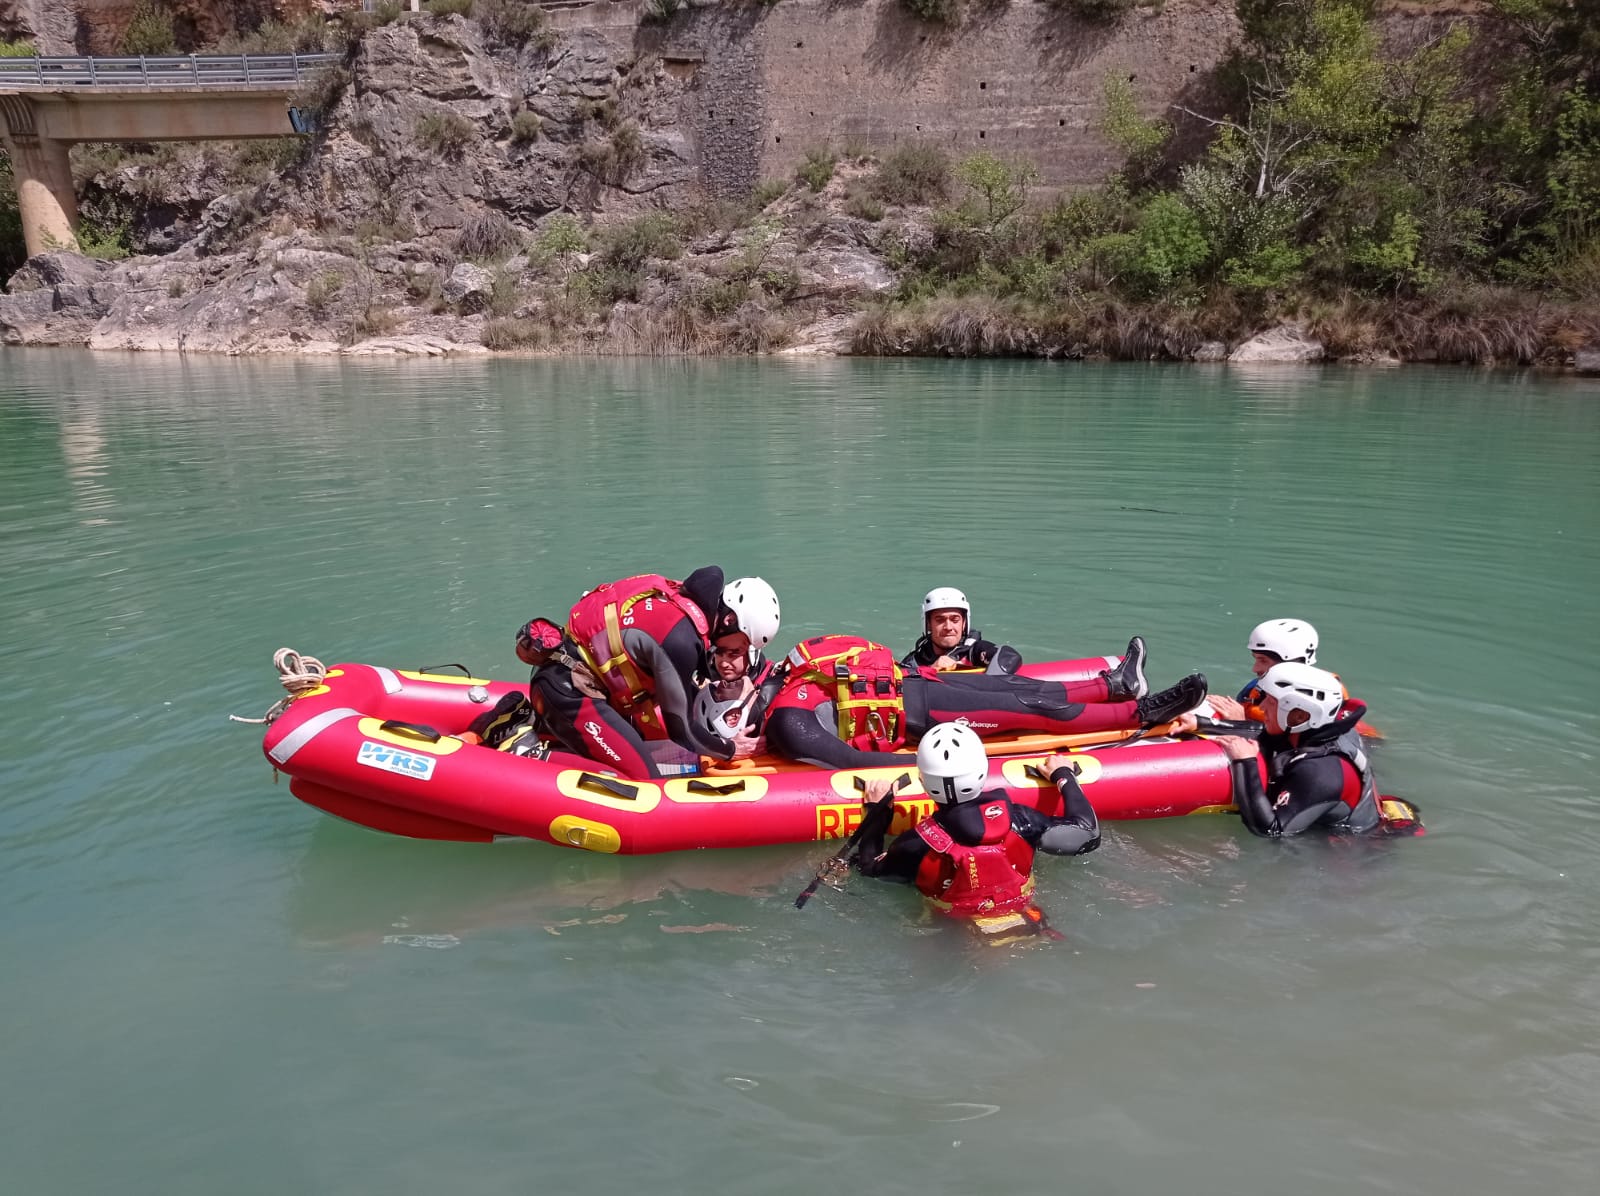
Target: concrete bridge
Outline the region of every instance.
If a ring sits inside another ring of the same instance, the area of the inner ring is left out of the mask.
[[[28,255],[54,248],[76,247],[77,207],[67,150],[75,142],[135,142],[273,138],[303,131],[292,126],[286,102],[301,84],[341,56],[336,54],[107,58],[42,58],[0,59],[0,137],[11,159]]]

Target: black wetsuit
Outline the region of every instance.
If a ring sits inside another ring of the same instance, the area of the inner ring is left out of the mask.
[[[903,668],[933,667],[940,656],[948,656],[962,666],[987,669],[998,672],[1014,673],[1023,661],[1015,649],[983,639],[981,632],[973,631],[963,636],[960,642],[948,650],[938,648],[928,634],[924,634],[900,662]]]
[[[1065,814],[1056,818],[1008,800],[1014,831],[1039,850],[1055,855],[1079,855],[1095,850],[1100,844],[1099,820],[1070,767],[1059,768],[1050,776],[1065,804]],[[855,862],[864,875],[914,883],[924,857],[933,849],[914,829],[901,834],[885,849],[882,842],[893,817],[892,799],[871,805],[863,821],[859,850]],[[984,833],[982,809],[986,801],[1003,794],[985,794],[979,799],[937,807],[932,818],[957,842],[969,846],[981,843]]]
[[[1365,773],[1347,754],[1365,762],[1356,727],[1367,711],[1365,704],[1350,700],[1332,724],[1296,736],[1298,743],[1291,743],[1288,735],[1263,735],[1259,741],[1262,757],[1266,760],[1268,783],[1264,788],[1256,758],[1232,762],[1233,798],[1248,829],[1259,836],[1278,837],[1295,835],[1314,828],[1357,833],[1367,832],[1380,824],[1382,816],[1369,772]]]

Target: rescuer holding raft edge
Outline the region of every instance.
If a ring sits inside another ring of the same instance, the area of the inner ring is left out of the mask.
[[[863,875],[913,884],[938,913],[973,920],[986,933],[1045,929],[1043,915],[1033,903],[1035,848],[1056,855],[1082,855],[1099,847],[1099,821],[1078,780],[1070,756],[1052,753],[1043,766],[1062,800],[1065,813],[1056,817],[1011,802],[1003,790],[984,792],[990,766],[981,739],[962,721],[934,726],[918,746],[917,763],[923,786],[937,804],[934,813],[884,847],[884,837],[893,819],[892,780],[868,781],[859,852],[854,862]]]
[[[1367,708],[1361,701],[1347,699],[1337,676],[1306,664],[1283,663],[1270,668],[1260,679],[1266,734],[1258,741],[1230,736],[1217,740],[1231,759],[1234,800],[1249,831],[1263,837],[1294,836],[1316,828],[1358,834],[1382,828],[1392,833],[1422,833],[1415,807],[1400,799],[1380,796],[1357,727]],[[1265,762],[1266,782],[1263,786],[1260,760]]]

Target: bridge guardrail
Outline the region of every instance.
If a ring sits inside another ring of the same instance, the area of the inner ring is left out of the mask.
[[[0,88],[63,90],[96,87],[149,87],[196,86],[231,87],[300,84],[323,66],[343,57],[336,53],[266,55],[195,55],[164,57],[45,57],[0,59]]]

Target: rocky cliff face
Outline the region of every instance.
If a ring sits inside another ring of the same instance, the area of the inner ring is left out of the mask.
[[[888,231],[830,215],[844,195],[778,199],[757,228],[729,212],[700,207],[695,151],[681,121],[687,84],[660,61],[589,28],[505,45],[475,21],[453,15],[402,21],[367,33],[323,101],[320,132],[285,176],[212,202],[176,252],[114,264],[75,264],[67,254],[34,260],[0,301],[0,341],[166,350],[348,352],[482,351],[482,344],[647,351],[778,347],[807,325],[837,339],[858,296],[890,286],[890,278],[871,246]],[[618,230],[590,240],[571,213],[582,213]],[[563,215],[559,237],[540,233]]]

